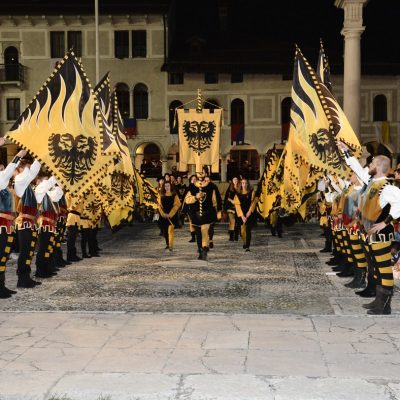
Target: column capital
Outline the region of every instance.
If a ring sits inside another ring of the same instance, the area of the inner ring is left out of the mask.
[[[363,18],[363,8],[369,0],[335,0],[335,6],[344,10],[344,21],[343,28],[362,28]]]
[[[354,27],[344,26],[342,30],[341,29],[341,33],[345,38],[346,39],[350,39],[354,38],[356,39],[360,39],[361,36],[365,29],[365,27],[364,26],[358,27]]]

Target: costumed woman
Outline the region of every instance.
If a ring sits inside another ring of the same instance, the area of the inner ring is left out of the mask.
[[[178,211],[181,206],[181,203],[177,194],[174,188],[169,181],[166,181],[163,186],[160,192],[159,201],[159,206],[158,210],[160,215],[159,223],[164,237],[166,242],[166,247],[169,251],[173,251],[174,237],[174,226],[179,224],[178,217]]]
[[[240,185],[240,190],[234,198],[234,202],[238,219],[238,223],[241,228],[241,234],[243,242],[243,247],[246,252],[250,251],[251,235],[251,230],[255,225],[257,220],[257,216],[255,211],[258,200],[253,189],[250,187],[249,182],[246,178],[242,178]]]
[[[240,187],[239,183],[239,179],[237,177],[233,177],[227,190],[225,194],[224,203],[224,211],[228,214],[229,229],[228,227],[229,235],[229,241],[238,240],[239,228],[236,224],[236,211],[234,203],[234,198],[239,191]]]

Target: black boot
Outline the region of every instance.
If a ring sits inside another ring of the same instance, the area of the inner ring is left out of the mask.
[[[42,285],[41,284],[41,282],[39,282],[32,280],[29,273],[26,273],[18,276],[17,287],[24,288],[33,288],[36,286]]]
[[[233,230],[229,230],[229,241],[234,241],[234,232]]]
[[[391,289],[384,288],[378,284],[376,287],[376,298],[371,307],[366,314],[373,315],[391,315],[391,299],[393,293]]]
[[[190,238],[189,243],[197,242],[196,241],[196,236],[195,232],[191,232],[191,240]]]
[[[345,263],[342,263],[338,265],[331,268],[333,272],[343,272],[346,268],[346,267]]]
[[[234,235],[234,240],[237,241],[238,241],[239,237],[240,227],[236,227],[238,228],[235,228]]]
[[[353,263],[346,261],[344,264],[345,267],[343,271],[337,274],[336,276],[341,277],[349,277],[354,275],[354,268]]]
[[[356,292],[354,293],[358,295],[361,297],[368,298],[375,297],[376,295],[376,282],[373,277],[374,276],[368,275],[368,280],[367,285],[365,289],[361,291]]]
[[[5,284],[5,274],[3,273],[1,274],[0,275],[0,299],[4,299],[9,298],[11,297],[11,293],[6,289]]]
[[[366,274],[365,268],[361,268],[355,267],[354,270],[354,276],[353,280],[349,282],[344,285],[345,287],[355,289],[359,288],[363,288],[365,286],[365,282]]]
[[[339,253],[338,253],[335,255],[329,261],[325,263],[330,266],[335,266],[340,264],[343,260],[343,256]]]
[[[85,252],[82,252],[82,258],[90,258],[93,257],[89,254]]]

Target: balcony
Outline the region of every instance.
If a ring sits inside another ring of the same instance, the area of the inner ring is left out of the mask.
[[[0,64],[0,84],[2,85],[6,84],[11,85],[13,84],[19,86],[24,83],[25,73],[25,67],[21,64]]]

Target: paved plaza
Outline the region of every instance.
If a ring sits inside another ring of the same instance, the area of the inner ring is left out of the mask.
[[[367,317],[361,305],[364,301],[342,285],[348,280],[325,274],[331,270],[324,262],[328,257],[319,253],[323,240],[316,225],[297,225],[287,228],[283,239],[272,237],[261,224],[254,234],[255,243],[250,253],[244,253],[240,243],[227,242],[226,226],[219,226],[216,231],[215,244],[207,262],[198,260],[186,229],[177,230],[175,251],[167,252],[155,225],[135,224],[112,235],[104,230],[100,236],[103,257],[86,260],[62,269],[57,276],[33,290],[20,290],[13,298],[0,301],[0,400],[14,399],[165,400],[364,399],[400,399],[400,313],[399,292],[395,293],[392,317]],[[11,261],[7,276],[10,288],[15,287],[15,261]]]

